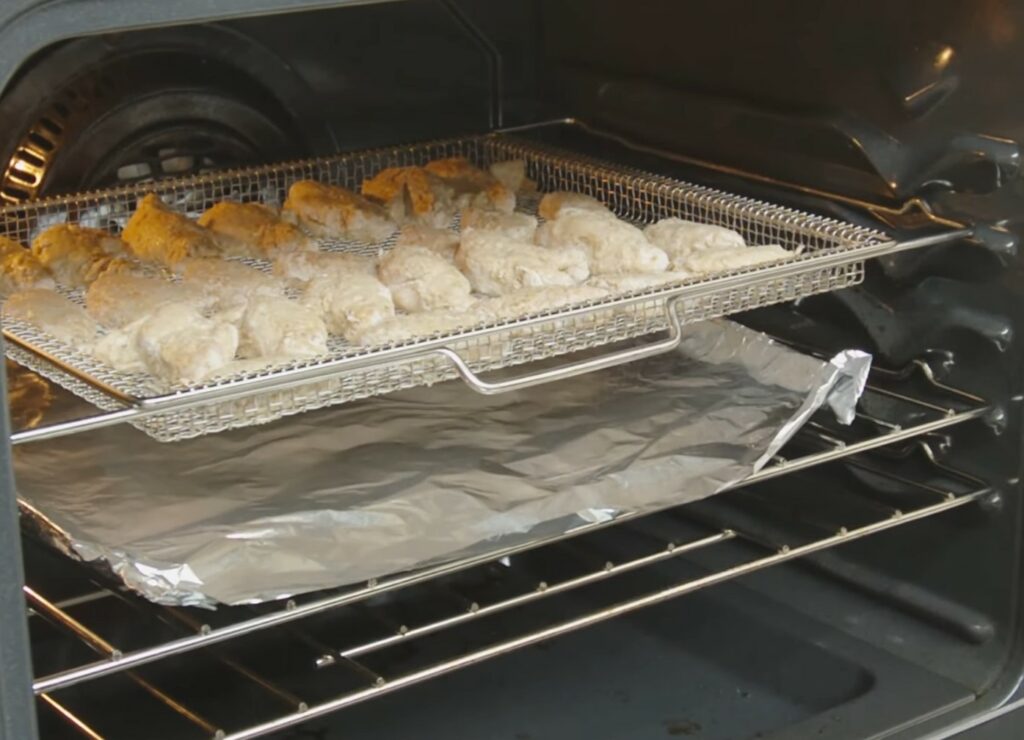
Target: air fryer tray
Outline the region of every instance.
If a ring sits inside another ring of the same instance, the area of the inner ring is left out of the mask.
[[[663,352],[678,345],[681,325],[854,285],[862,280],[865,259],[905,248],[875,231],[588,158],[502,134],[492,134],[340,155],[284,165],[245,169],[59,198],[0,210],[0,230],[26,244],[44,227],[67,221],[120,232],[140,196],[151,191],[192,217],[224,198],[280,205],[293,181],[308,178],[358,189],[363,179],[386,167],[421,164],[436,158],[463,156],[481,166],[506,159],[522,159],[540,191],[570,190],[595,196],[610,206],[618,216],[640,225],[671,216],[732,227],[751,244],[779,244],[800,254],[793,260],[570,305],[553,311],[390,345],[358,347],[334,338],[328,356],[226,377],[202,385],[172,387],[148,375],[118,372],[31,327],[15,322],[4,326],[8,355],[107,411],[128,411],[127,420],[160,441],[171,441],[270,421],[283,416],[461,376],[478,392],[491,393],[531,385]],[[668,338],[495,384],[482,380],[476,373],[527,363],[667,330]],[[324,241],[323,249],[375,253],[391,244]],[[521,198],[520,209],[531,210],[537,199]]]

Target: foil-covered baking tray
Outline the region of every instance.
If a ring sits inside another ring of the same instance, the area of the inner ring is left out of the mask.
[[[13,448],[17,487],[24,509],[68,554],[104,565],[133,589],[159,603],[206,606],[258,602],[351,583],[453,559],[474,556],[569,531],[582,524],[693,501],[726,489],[760,468],[822,404],[830,404],[841,420],[851,421],[871,360],[857,350],[841,353],[828,363],[803,355],[734,323],[720,320],[686,326],[681,346],[673,353],[520,392],[481,397],[458,382],[399,392],[275,423],[164,445],[123,426]]]
[[[738,231],[750,244],[778,244],[797,255],[787,262],[699,278],[600,299],[392,345],[358,347],[333,337],[327,356],[225,376],[194,386],[170,386],[147,374],[119,372],[26,324],[11,322],[3,328],[10,356],[104,410],[117,411],[127,407],[161,412],[130,421],[159,440],[172,441],[274,420],[283,416],[454,378],[461,371],[453,362],[462,361],[466,372],[479,373],[585,350],[670,328],[670,310],[689,323],[849,286],[862,281],[864,259],[901,248],[873,230],[592,159],[509,135],[491,134],[359,152],[303,162],[216,173],[0,208],[0,232],[26,244],[49,225],[69,221],[120,232],[142,194],[151,189],[179,211],[194,216],[223,199],[281,204],[291,183],[304,177],[358,189],[363,179],[389,166],[421,165],[433,159],[462,156],[483,167],[501,160],[521,159],[541,191],[571,190],[596,196],[627,221],[642,225],[672,216],[721,225]],[[321,248],[371,254],[390,247],[390,241],[379,244],[323,240]],[[534,210],[536,197],[521,197],[520,208]]]

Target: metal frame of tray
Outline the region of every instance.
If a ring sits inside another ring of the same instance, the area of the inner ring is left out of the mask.
[[[357,188],[362,179],[388,166],[419,164],[442,157],[465,156],[481,166],[505,159],[525,159],[528,175],[544,191],[568,189],[597,196],[623,218],[642,225],[672,215],[734,228],[750,243],[777,243],[800,254],[791,260],[707,278],[697,278],[415,340],[376,347],[358,347],[336,342],[330,356],[184,388],[165,388],[110,369],[22,325],[5,327],[9,355],[106,411],[100,415],[16,434],[14,444],[129,421],[158,439],[169,441],[277,419],[285,415],[461,376],[478,393],[498,393],[573,376],[672,350],[678,344],[680,325],[853,285],[862,280],[864,260],[969,236],[966,229],[901,242],[887,241],[879,232],[579,156],[498,133],[357,153],[278,166],[248,169],[49,200],[0,210],[0,229],[25,242],[48,224],[68,220],[116,230],[125,223],[138,196],[151,190],[192,216],[224,198],[280,203],[292,181],[311,178]],[[667,338],[497,382],[481,379],[480,373],[601,346],[667,330]],[[366,252],[385,245],[330,242],[324,248]]]

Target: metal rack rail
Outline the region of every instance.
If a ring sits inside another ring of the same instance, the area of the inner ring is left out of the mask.
[[[894,512],[890,518],[853,529],[842,528],[835,535],[794,548],[783,545],[773,554],[693,580],[688,581],[601,609],[588,614],[470,652],[426,668],[390,679],[380,677],[369,687],[276,719],[226,734],[224,740],[236,740],[258,737],[411,685],[497,657],[506,653],[643,609],[752,572],[955,508],[977,500],[989,493],[987,488],[959,496],[954,495],[938,503],[908,512]],[[617,565],[610,563],[604,570],[552,585],[540,582],[534,591],[519,597],[481,607],[470,618],[517,606],[536,594],[540,597],[550,591],[558,592],[578,587],[588,582],[622,573],[674,555],[678,551],[686,552],[745,535],[730,529],[723,529],[718,534],[679,546],[669,543],[663,551]],[[457,616],[418,626],[407,631],[405,635],[422,636],[457,624]],[[351,656],[369,653],[388,643],[386,639],[347,648],[340,654],[351,662]]]
[[[311,651],[310,669],[344,670],[360,678],[363,687],[315,703],[232,660],[222,658],[233,671],[287,705],[288,712],[249,727],[209,733],[215,737],[238,738],[255,737],[564,634],[750,573],[975,502],[993,494],[987,485],[968,475],[953,471],[931,458],[935,473],[956,483],[947,487],[891,475],[893,480],[927,499],[922,505],[903,510],[872,505],[873,519],[803,543],[769,542],[740,523],[716,522],[702,536],[667,541],[627,560],[610,557],[589,570],[562,579],[538,581],[498,600],[464,596],[452,610],[417,623],[386,622],[377,635],[339,648],[304,633],[299,620],[365,606],[385,595],[437,586],[448,579],[535,547],[565,547],[568,537],[587,539],[605,527],[637,518],[626,514],[613,522],[589,525],[562,536],[337,591],[270,607],[269,612],[235,607],[226,623],[215,626],[205,623],[197,613],[154,607],[131,596],[104,589],[55,604],[31,589],[25,590],[31,609],[67,635],[86,642],[105,657],[45,675],[34,681],[33,689],[44,706],[77,727],[79,722],[86,737],[99,737],[83,718],[78,718],[53,695],[62,689],[122,673],[137,682],[138,669],[199,650],[207,655],[241,637],[272,628],[293,630]],[[359,660],[412,641],[551,600],[570,592],[613,581],[618,576],[665,564],[706,548],[719,548],[737,541],[761,548],[761,554],[731,567],[677,583],[395,676],[385,676]],[[862,412],[858,427],[842,430],[815,423],[804,429],[795,441],[802,450],[813,449],[788,460],[780,457],[741,485],[748,485],[838,460],[864,466],[858,455],[916,438],[921,440],[953,426],[992,417],[994,411],[977,396],[941,384],[924,362],[899,372],[875,370],[864,399],[883,399],[923,420],[910,426]],[[113,598],[132,607],[135,618],[150,618],[176,627],[179,637],[121,652],[73,613],[79,606]],[[892,388],[888,381],[912,375],[931,392],[920,398]],[[149,693],[203,730],[211,722],[168,697]]]
[[[453,604],[448,614],[416,623],[394,626],[383,619],[380,635],[339,648],[324,650],[309,669],[344,670],[362,680],[363,686],[318,703],[307,703],[268,678],[259,677],[255,683],[265,692],[277,698],[290,697],[290,708],[276,717],[251,726],[230,730],[212,727],[211,722],[133,673],[129,675],[163,704],[215,738],[237,740],[261,736],[517,650],[706,588],[765,568],[976,502],[991,493],[987,486],[962,493],[916,485],[917,490],[933,493],[935,502],[907,511],[893,510],[867,524],[850,528],[842,527],[832,535],[794,546],[772,543],[769,547],[757,536],[735,528],[723,528],[701,537],[680,542],[670,540],[644,554],[617,562],[609,560],[600,567],[563,580],[535,582],[515,595],[491,601],[475,600]],[[605,605],[579,616],[557,622],[394,676],[386,676],[359,660],[399,644],[412,641],[549,599],[707,548],[717,547],[736,539],[765,549],[760,556],[697,578],[687,579],[627,600]],[[102,736],[46,692],[40,696],[46,704],[89,737]],[[73,633],[91,632],[66,612],[56,623]],[[56,614],[36,593],[30,600],[36,609],[41,606],[48,617]],[[251,673],[236,663],[231,666],[244,678],[252,679]]]

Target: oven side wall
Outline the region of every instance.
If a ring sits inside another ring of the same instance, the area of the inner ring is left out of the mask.
[[[11,446],[5,442],[0,452],[0,646],[0,740],[32,739],[37,736],[36,717],[31,689],[32,676],[25,603],[23,591],[24,578],[18,521],[14,492],[14,484],[10,461]],[[11,432],[9,414],[5,403],[0,418],[0,433],[6,441]],[[6,369],[0,372],[0,397],[7,399]]]

